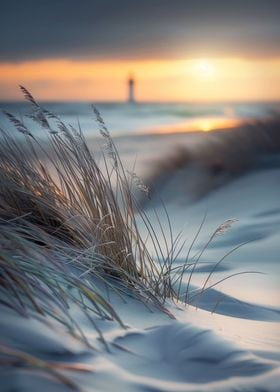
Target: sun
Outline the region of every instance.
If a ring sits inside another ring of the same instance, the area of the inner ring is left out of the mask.
[[[208,79],[212,79],[214,77],[215,73],[215,68],[212,62],[207,60],[199,60],[194,62],[194,71],[196,76],[200,78]]]

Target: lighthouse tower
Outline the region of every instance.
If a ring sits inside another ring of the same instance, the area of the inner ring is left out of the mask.
[[[135,103],[135,98],[134,94],[135,82],[134,78],[131,75],[128,79],[128,103]]]

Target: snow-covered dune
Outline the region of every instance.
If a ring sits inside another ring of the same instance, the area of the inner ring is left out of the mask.
[[[175,286],[180,292],[182,301],[164,303],[173,319],[154,306],[139,301],[128,292],[120,295],[113,290],[100,285],[100,289],[125,324],[124,328],[115,322],[100,319],[93,315],[91,321],[75,307],[69,309],[69,314],[79,325],[93,350],[73,336],[66,335],[62,327],[52,319],[42,322],[39,316],[33,320],[16,315],[0,303],[0,343],[56,364],[60,375],[67,376],[68,384],[39,366],[35,370],[27,367],[1,368],[0,375],[1,391],[52,392],[75,389],[87,392],[99,391],[156,392],[219,392],[233,391],[252,392],[278,392],[280,388],[280,303],[279,299],[280,201],[280,175],[278,147],[270,145],[260,151],[257,142],[246,159],[237,148],[237,143],[232,157],[224,156],[224,164],[211,160],[210,170],[208,165],[213,156],[200,160],[196,149],[196,160],[187,159],[171,169],[163,171],[156,179],[159,194],[165,202],[164,208],[156,197],[146,201],[146,212],[157,228],[157,217],[165,219],[165,207],[168,211],[174,236],[182,231],[182,239],[187,238],[173,267],[179,267],[187,261],[192,265],[186,269],[181,279],[176,279],[178,269],[174,269]],[[123,150],[129,163],[133,162],[134,150],[126,151],[127,140],[123,140]],[[98,330],[102,332],[107,345],[103,344]],[[222,134],[210,136],[215,138],[215,146]],[[149,144],[146,135],[142,147]],[[233,219],[227,225],[220,226],[229,219]],[[147,172],[147,162],[141,163]],[[152,135],[150,143],[157,143]],[[158,238],[164,242],[159,230]],[[167,230],[165,240],[170,240]],[[203,157],[207,157],[203,146]]]

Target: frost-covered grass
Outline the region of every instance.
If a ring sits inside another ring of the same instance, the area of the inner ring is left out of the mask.
[[[5,113],[16,130],[23,135],[24,139],[11,136],[9,130],[1,129],[0,160],[1,171],[0,175],[1,261],[1,290],[6,304],[26,316],[29,308],[41,314],[47,313],[57,317],[57,312],[53,312],[53,307],[60,306],[60,318],[67,319],[67,300],[78,302],[80,306],[85,307],[83,299],[89,300],[97,313],[114,318],[118,318],[115,312],[92,284],[93,277],[113,286],[113,281],[119,283],[118,290],[125,286],[131,288],[137,297],[155,303],[163,309],[165,298],[174,296],[170,275],[175,240],[170,243],[170,250],[165,242],[167,256],[163,257],[163,251],[154,228],[144,211],[138,207],[133,190],[135,186],[147,195],[148,190],[135,173],[128,173],[123,167],[118,152],[98,111],[93,107],[93,114],[105,141],[105,148],[102,152],[104,170],[101,171],[99,163],[88,147],[80,128],[65,124],[54,114],[41,107],[23,86],[22,91],[31,105],[31,112],[28,116],[47,133],[48,142],[42,141],[28,130],[23,121],[10,113]],[[146,246],[146,240],[153,244],[153,252],[162,263],[156,263]],[[147,233],[145,240],[139,233],[137,219],[142,221]],[[82,299],[78,299],[69,293],[69,287],[75,287]]]
[[[0,305],[11,309],[24,318],[34,318],[47,323],[51,320],[63,327],[66,331],[89,347],[94,349],[70,311],[75,307],[85,314],[97,332],[106,349],[108,345],[95,322],[95,318],[115,320],[124,328],[123,322],[100,290],[100,284],[104,284],[119,295],[128,290],[137,298],[146,303],[152,303],[165,312],[165,298],[174,296],[170,275],[174,242],[169,249],[165,241],[167,257],[163,258],[163,251],[154,228],[144,211],[140,209],[134,196],[134,186],[148,196],[148,190],[135,173],[127,172],[124,168],[112,139],[97,109],[93,108],[93,115],[106,145],[101,152],[104,171],[100,170],[100,163],[88,147],[80,127],[64,124],[59,117],[40,106],[27,90],[21,86],[22,92],[31,105],[31,113],[27,115],[46,133],[47,142],[29,131],[23,120],[4,112],[19,135],[13,135],[10,129],[0,129]],[[7,346],[4,341],[0,346],[1,362],[8,364],[15,362],[43,369],[57,376],[54,366]],[[145,240],[139,233],[137,219],[142,221],[147,233]],[[146,246],[146,241],[152,243],[155,254],[160,262],[156,263]],[[67,384],[67,380],[61,376],[60,380]]]
[[[155,210],[153,222],[147,213],[139,204],[135,195],[135,189],[149,198],[149,190],[136,174],[125,170],[113,141],[97,109],[93,108],[93,115],[106,145],[101,151],[102,162],[90,151],[79,125],[75,127],[64,123],[58,116],[41,107],[26,89],[21,87],[24,96],[30,103],[31,112],[28,116],[45,132],[47,140],[42,140],[28,129],[23,120],[4,112],[19,135],[15,135],[8,129],[0,129],[0,304],[25,318],[33,318],[47,323],[51,320],[88,347],[94,349],[71,311],[76,308],[88,319],[106,350],[107,344],[95,318],[113,320],[125,328],[124,323],[99,286],[106,286],[120,296],[128,291],[145,304],[152,304],[169,314],[165,304],[167,298],[178,299],[191,303],[193,299],[209,288],[208,283],[217,266],[224,260],[225,256],[214,266],[200,292],[191,293],[190,288],[191,279],[202,256],[214,237],[226,231],[235,221],[230,219],[218,227],[202,250],[193,256],[191,252],[202,227],[202,223],[182,264],[174,264],[184,246],[180,235],[174,236],[169,216],[163,204],[164,224]],[[7,346],[4,342],[0,342],[1,362],[8,364],[20,363],[47,371],[71,388],[76,387],[60,374],[54,364]],[[186,292],[183,292],[182,279],[185,272],[190,272]]]

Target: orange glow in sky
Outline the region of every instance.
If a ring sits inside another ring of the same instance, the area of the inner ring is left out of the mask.
[[[47,100],[61,100],[124,101],[127,97],[127,90],[126,81],[129,74],[134,73],[136,81],[136,98],[140,101],[199,101],[260,101],[280,100],[280,58],[262,59],[222,58],[200,59],[172,60],[156,60],[120,61],[93,61],[45,60],[14,63],[0,63],[0,100],[17,100],[22,99],[17,86],[21,84],[28,88],[38,99]]]

